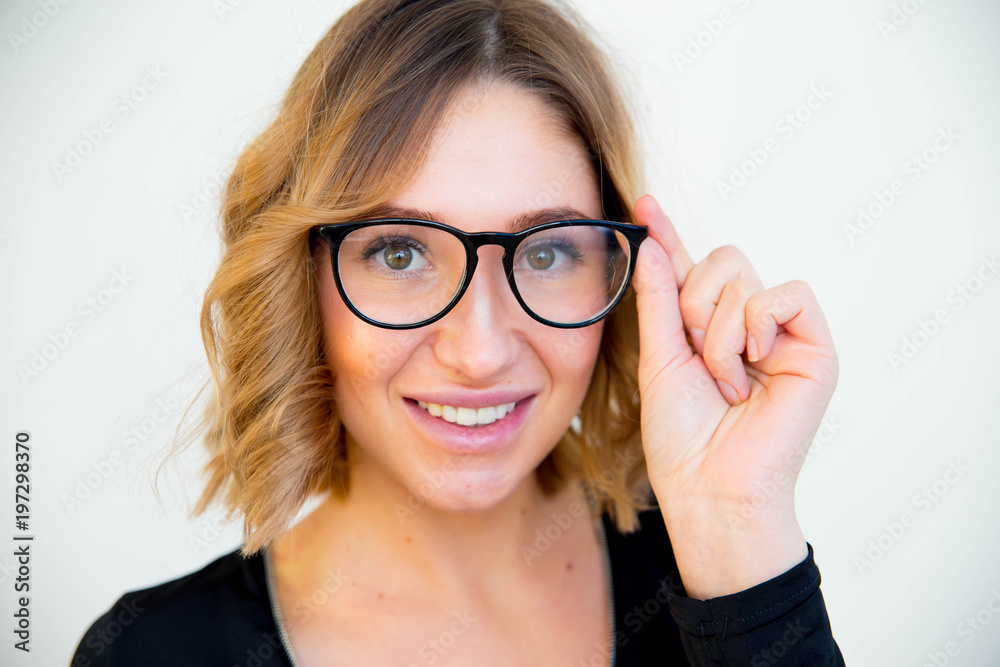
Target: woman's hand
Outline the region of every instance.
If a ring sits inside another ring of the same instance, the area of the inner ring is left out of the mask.
[[[652,197],[646,194],[635,203],[636,220],[651,230],[640,248],[633,284],[637,293],[640,333],[639,384],[642,438],[650,480],[667,524],[681,576],[689,596],[702,599],[735,592],[770,579],[802,561],[809,554],[794,512],[794,487],[798,472],[828,404],[838,379],[838,362],[828,325],[810,288],[803,281],[791,281],[766,290],[747,258],[733,246],[718,247],[697,265],[692,261],[670,221]]]

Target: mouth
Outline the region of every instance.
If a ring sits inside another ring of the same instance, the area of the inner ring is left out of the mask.
[[[537,398],[535,393],[512,402],[483,406],[453,405],[432,403],[415,398],[405,397],[404,403],[416,426],[430,442],[456,453],[465,454],[477,453],[482,454],[498,452],[512,445],[517,439]]]
[[[470,427],[480,427],[489,425],[502,420],[516,409],[517,401],[479,408],[445,405],[416,401],[418,406],[432,416],[453,424]]]

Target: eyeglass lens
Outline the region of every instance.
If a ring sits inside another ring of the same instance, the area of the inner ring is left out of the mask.
[[[458,237],[442,229],[402,223],[366,226],[351,232],[341,243],[338,256],[340,279],[345,292],[354,307],[371,319],[387,324],[400,325],[413,324],[432,318],[448,306],[464,282],[467,268],[466,248]],[[606,311],[624,288],[628,270],[630,247],[625,237],[613,229],[596,225],[581,224],[538,231],[524,238],[517,247],[513,261],[515,285],[526,306],[540,318],[560,324],[575,324],[593,319]]]

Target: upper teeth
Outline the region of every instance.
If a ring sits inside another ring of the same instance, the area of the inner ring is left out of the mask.
[[[476,408],[459,407],[429,403],[418,401],[418,405],[429,412],[433,416],[442,418],[451,423],[455,423],[466,426],[485,425],[502,418],[514,409],[516,402],[475,409]]]

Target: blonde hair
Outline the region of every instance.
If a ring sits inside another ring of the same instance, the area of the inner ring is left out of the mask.
[[[604,56],[588,35],[586,26],[569,11],[540,0],[364,0],[347,11],[321,39],[298,70],[274,120],[240,155],[225,187],[222,205],[223,257],[204,298],[200,324],[211,373],[212,396],[194,433],[205,432],[207,483],[191,515],[200,516],[219,495],[231,514],[238,510],[243,516],[243,555],[253,554],[286,529],[311,494],[329,491],[345,498],[349,487],[345,440],[332,390],[335,380],[324,360],[316,278],[307,236],[315,224],[352,220],[388,201],[412,179],[428,147],[433,131],[454,97],[470,83],[500,81],[518,86],[545,101],[586,144],[599,177],[605,218],[633,222],[631,207],[641,189],[641,170],[630,116]],[[581,410],[582,433],[569,429],[536,471],[544,492],[551,495],[570,478],[582,479],[596,509],[608,512],[623,533],[638,526],[636,513],[651,497],[639,432],[637,311],[632,288],[607,320],[594,373]]]

